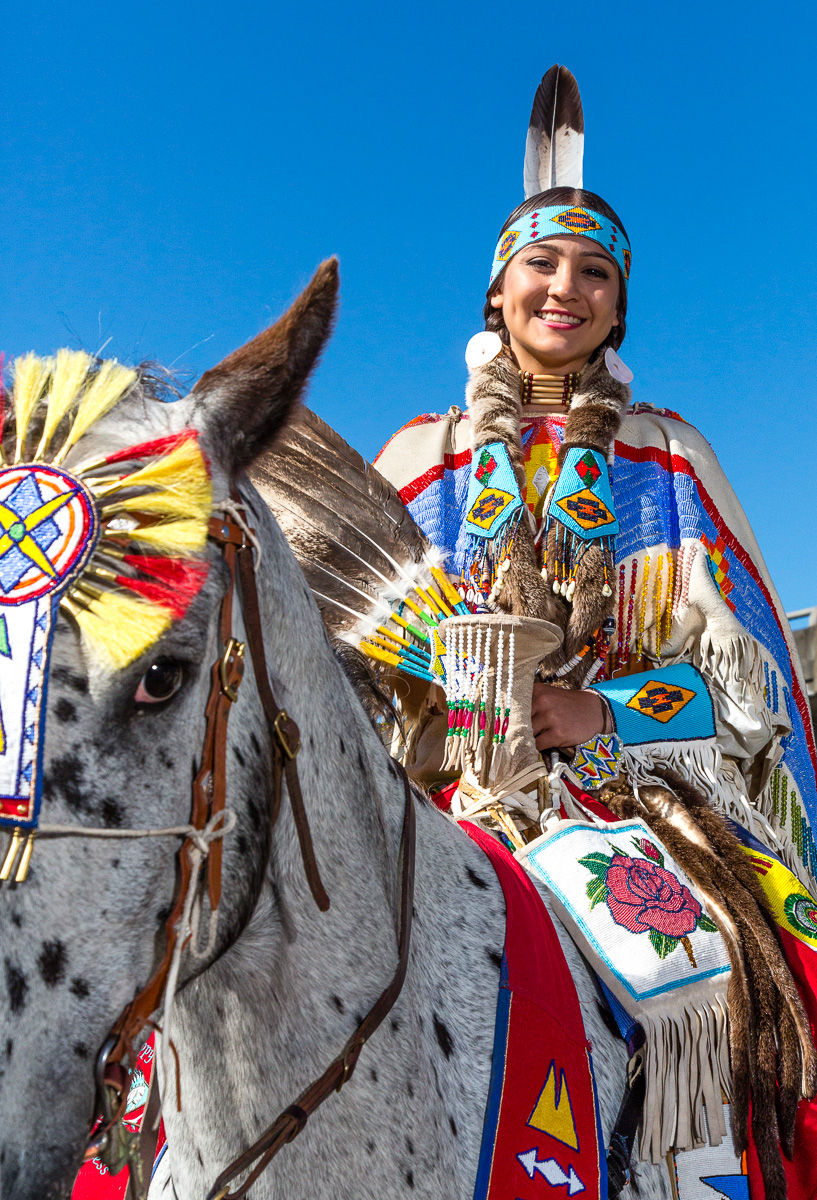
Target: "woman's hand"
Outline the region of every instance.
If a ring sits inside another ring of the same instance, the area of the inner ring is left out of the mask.
[[[568,690],[551,686],[536,681],[533,688],[532,709],[532,726],[537,750],[557,749],[577,746],[585,742],[603,730],[605,719],[603,702],[597,694],[591,691]]]

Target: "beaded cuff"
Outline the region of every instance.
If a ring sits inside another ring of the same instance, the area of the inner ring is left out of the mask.
[[[626,747],[658,742],[687,742],[708,739],[715,736],[714,708],[707,684],[700,672],[689,664],[676,664],[649,672],[635,674],[592,685],[590,689],[599,693],[609,706],[620,742]]]

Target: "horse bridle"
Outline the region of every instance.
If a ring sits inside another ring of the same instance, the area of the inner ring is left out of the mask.
[[[130,1163],[136,1193],[141,1195],[143,1166],[150,1167],[152,1154],[146,1154],[139,1135],[122,1125],[127,1102],[134,1046],[151,1021],[167,989],[173,961],[189,938],[183,917],[189,910],[190,891],[200,886],[195,863],[201,861],[201,837],[206,834],[206,887],[211,912],[217,911],[221,895],[222,839],[225,827],[227,724],[244,672],[244,647],[232,634],[233,598],[238,581],[246,635],[258,691],[271,736],[273,758],[270,827],[277,821],[285,778],[307,882],[320,911],[328,910],[330,902],[320,877],[298,774],[297,757],[301,747],[298,725],[275,701],[267,668],[250,530],[227,509],[223,518],[211,517],[208,537],[221,548],[229,576],[220,611],[220,653],[211,669],[201,761],[192,786],[191,822],[179,851],[179,879],[172,909],[164,924],[164,954],[152,977],[127,1006],[105,1040],[96,1061],[97,1111],[101,1116],[88,1142],[84,1158],[99,1157],[114,1173]],[[399,908],[398,964],[392,979],[329,1066],[216,1181],[206,1200],[240,1200],[282,1147],[300,1133],[313,1111],[351,1078],[362,1048],[397,1001],[407,972],[413,905],[416,816],[410,782],[400,763],[394,762],[403,779],[405,802],[400,851],[402,863]],[[233,1192],[229,1183],[251,1168],[250,1176]],[[146,1111],[141,1135],[150,1140],[149,1119]],[[241,509],[237,496],[230,507]]]

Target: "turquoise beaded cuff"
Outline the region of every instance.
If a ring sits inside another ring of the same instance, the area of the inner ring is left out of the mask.
[[[713,738],[716,733],[713,702],[705,680],[697,669],[687,664],[676,664],[671,666],[631,675],[592,685],[590,689],[599,693],[608,703],[618,739],[625,747],[657,742],[689,742]]]

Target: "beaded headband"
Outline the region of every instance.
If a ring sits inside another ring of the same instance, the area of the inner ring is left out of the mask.
[[[527,245],[548,237],[563,235],[583,236],[599,243],[613,257],[620,269],[626,284],[629,279],[631,260],[631,250],[625,234],[617,225],[599,213],[592,210],[574,206],[566,208],[561,204],[544,208],[525,215],[512,224],[501,236],[496,249],[490,279],[491,284],[511,257]]]

